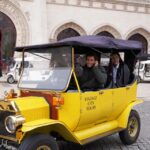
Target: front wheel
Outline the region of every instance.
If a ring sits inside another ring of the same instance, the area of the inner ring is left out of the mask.
[[[139,135],[140,131],[141,124],[140,122],[140,118],[138,112],[136,110],[132,110],[129,117],[128,124],[126,129],[120,132],[119,133],[120,138],[123,144],[127,145],[131,145],[131,144],[135,143]]]
[[[7,79],[7,81],[9,84],[13,84],[15,81],[14,77],[11,75],[9,75]]]
[[[19,149],[17,150],[59,150],[56,140],[54,140],[51,136],[47,135],[42,135],[38,134],[40,135],[34,135],[24,140],[19,147]]]

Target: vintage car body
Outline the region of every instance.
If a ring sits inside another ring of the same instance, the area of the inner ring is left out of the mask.
[[[69,84],[72,75],[77,85],[77,90],[60,91],[43,89],[40,90],[24,88],[20,87],[20,97],[13,97],[14,92],[10,97],[0,101],[0,114],[1,112],[0,120],[1,124],[0,139],[6,140],[13,141],[18,144],[19,149],[23,149],[27,148],[24,143],[26,143],[26,139],[30,139],[34,135],[49,135],[57,139],[61,138],[61,139],[83,145],[100,138],[111,134],[123,131],[127,129],[129,121],[129,117],[134,106],[138,104],[142,103],[142,100],[137,99],[136,95],[137,87],[137,81],[135,77],[130,84],[124,87],[116,88],[109,88],[102,89],[95,91],[82,91],[78,83],[74,68],[74,63],[72,63],[70,75],[68,78],[67,87]],[[64,45],[70,47],[70,45],[73,47],[76,45],[82,46],[82,44],[88,44],[86,43],[78,42],[78,38],[80,42],[80,40],[88,38],[97,39],[97,37],[92,36],[86,37],[79,37],[73,39],[69,39],[65,41],[59,42],[56,45],[60,47]],[[141,49],[141,45],[135,42],[131,42],[131,47],[118,44],[119,48],[117,51],[124,51],[124,49],[130,49],[135,50],[138,54]],[[115,50],[116,43],[112,46],[110,42],[121,42],[104,37],[100,37],[99,41],[104,40],[108,42],[110,46]],[[39,48],[35,46],[29,47],[19,48],[15,50],[21,51],[25,52],[32,48],[37,49]],[[57,140],[51,139],[49,143],[53,145],[48,147],[41,147],[53,150],[54,144]],[[139,133],[137,130],[136,139],[125,144],[131,144],[136,141]],[[51,44],[45,45],[42,48],[49,46],[55,47],[55,44]],[[74,48],[72,48],[72,58],[74,58]],[[138,123],[137,128],[139,131],[140,125]],[[103,49],[104,46],[100,43],[102,47],[96,45]],[[55,149],[59,149],[58,148],[55,144]],[[34,141],[28,140],[29,143]],[[123,43],[127,41],[121,41]],[[34,146],[38,143],[36,143],[32,146]]]

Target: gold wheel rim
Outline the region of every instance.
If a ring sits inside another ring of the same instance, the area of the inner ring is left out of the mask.
[[[49,146],[43,145],[44,146],[40,146],[35,150],[52,150]]]
[[[131,137],[135,137],[137,135],[139,124],[138,126],[138,121],[136,117],[132,117],[129,122],[128,129],[129,134]]]

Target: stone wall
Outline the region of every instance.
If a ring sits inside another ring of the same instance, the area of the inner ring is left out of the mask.
[[[49,42],[56,41],[58,35],[63,29],[71,28],[78,32],[81,35],[94,35],[98,33],[103,31],[107,31],[111,33],[114,37],[123,39],[127,39],[134,34],[138,33],[145,37],[148,42],[149,52],[150,50],[150,0],[0,0],[0,11],[8,15],[13,22],[16,28],[17,32],[17,46],[32,44],[40,44]]]

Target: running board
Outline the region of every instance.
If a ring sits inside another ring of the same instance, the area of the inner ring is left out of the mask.
[[[75,135],[80,142],[82,144],[86,144],[101,138],[112,134],[120,131],[124,129],[118,127],[118,121],[115,120],[115,121],[106,122],[95,126],[94,127],[79,131],[74,132]]]

